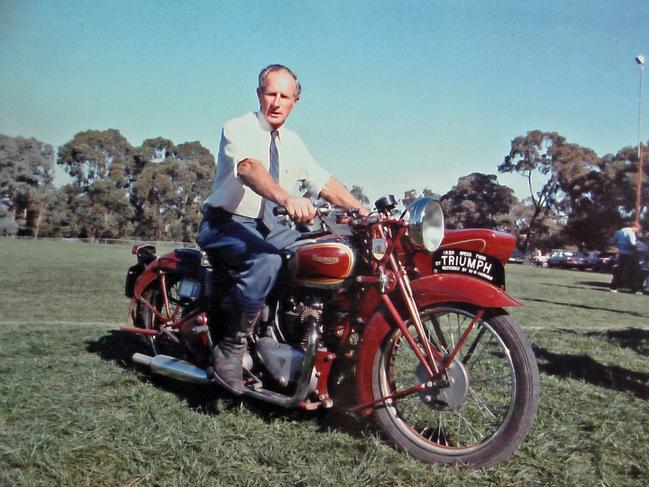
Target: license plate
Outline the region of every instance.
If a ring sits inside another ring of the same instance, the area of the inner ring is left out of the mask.
[[[445,249],[436,251],[433,261],[433,271],[440,273],[459,273],[464,274],[478,278],[499,286],[504,286],[504,266],[499,260],[487,255],[472,251],[455,249]]]

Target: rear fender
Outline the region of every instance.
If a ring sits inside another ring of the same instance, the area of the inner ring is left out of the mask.
[[[523,305],[501,289],[485,281],[464,275],[456,274],[434,274],[412,281],[411,284],[417,305],[421,308],[444,303],[464,303],[481,308],[494,308],[519,307]],[[363,332],[362,338],[357,350],[356,375],[357,392],[359,404],[369,403],[373,400],[372,391],[372,369],[379,349],[393,328],[391,316],[385,307],[381,306],[369,320]],[[372,408],[367,408],[360,412],[366,415],[372,413]]]
[[[178,249],[156,258],[148,264],[136,280],[131,298],[126,326],[135,326],[137,319],[136,315],[140,296],[147,288],[159,278],[161,273],[191,274],[196,272],[197,265],[200,265],[200,253],[186,249]]]
[[[136,282],[134,291],[134,300],[154,281],[159,278],[160,273],[168,273],[191,274],[195,273],[200,263],[200,254],[196,251],[188,252],[187,249],[179,249],[168,253],[159,257],[150,263],[144,270]]]

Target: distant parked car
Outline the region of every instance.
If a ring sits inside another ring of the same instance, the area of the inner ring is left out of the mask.
[[[585,255],[585,266],[594,270],[597,266],[600,253],[599,251],[588,251]]]
[[[578,269],[583,269],[587,267],[587,263],[586,256],[582,253],[577,251],[559,250],[554,250],[547,261],[548,267],[560,268],[567,269],[571,268]]]
[[[598,252],[597,259],[592,268],[595,272],[605,272],[609,273],[613,271],[613,267],[617,264],[617,254],[614,252]]]
[[[523,252],[517,249],[516,248],[511,255],[508,260],[509,263],[519,264],[523,264],[524,262],[524,256]]]

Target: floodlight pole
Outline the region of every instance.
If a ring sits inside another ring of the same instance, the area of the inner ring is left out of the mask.
[[[639,94],[638,115],[638,131],[637,135],[638,145],[638,177],[636,189],[636,193],[635,208],[636,212],[635,223],[640,224],[641,197],[641,193],[643,174],[642,145],[641,138],[642,105],[642,96],[643,74],[645,59],[644,55],[638,54],[635,59],[640,68]]]

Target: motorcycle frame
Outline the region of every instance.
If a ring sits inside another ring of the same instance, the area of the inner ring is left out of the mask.
[[[355,311],[355,324],[348,322],[335,324],[340,330],[341,342],[347,342],[351,334],[351,328],[359,327],[360,340],[354,352],[356,367],[357,404],[350,409],[365,415],[387,400],[415,393],[435,383],[443,386],[446,378],[444,373],[476,324],[493,309],[523,306],[499,287],[471,276],[456,274],[423,274],[403,264],[410,249],[404,249],[402,242],[407,231],[406,223],[385,216],[367,225],[366,230],[372,239],[382,239],[388,243],[382,259],[370,258],[370,274],[357,276],[355,280],[360,287],[359,297],[348,296],[347,307]],[[210,343],[206,314],[199,309],[194,310],[182,317],[178,317],[179,307],[173,313],[170,309],[166,286],[166,276],[168,272],[182,273],[192,271],[180,257],[172,252],[155,258],[143,271],[135,283],[126,326],[121,330],[130,333],[153,336],[166,335],[177,342],[176,332],[193,321],[205,332]],[[399,328],[407,342],[428,374],[428,380],[414,386],[377,399],[373,398],[371,374],[375,357],[388,335],[395,327]],[[476,308],[477,312],[453,351],[446,357],[421,338],[425,335],[419,312],[420,308],[443,303],[464,303]],[[514,246],[492,231],[473,230],[457,233],[447,232],[449,239],[442,242],[442,247],[473,249],[477,244],[482,251],[490,247],[500,260],[506,260]],[[334,352],[317,347],[313,366],[318,381],[313,393],[318,400],[286,401],[277,404],[291,407],[296,406],[308,409],[333,406],[333,402],[329,395],[329,380],[332,363],[337,357]],[[148,308],[162,323],[159,331],[134,327],[137,310],[140,304]],[[164,315],[142,296],[143,292],[157,280],[160,284]],[[413,260],[417,267],[432,261],[430,254],[424,251],[415,252]],[[407,321],[413,325],[416,334],[411,333]]]

